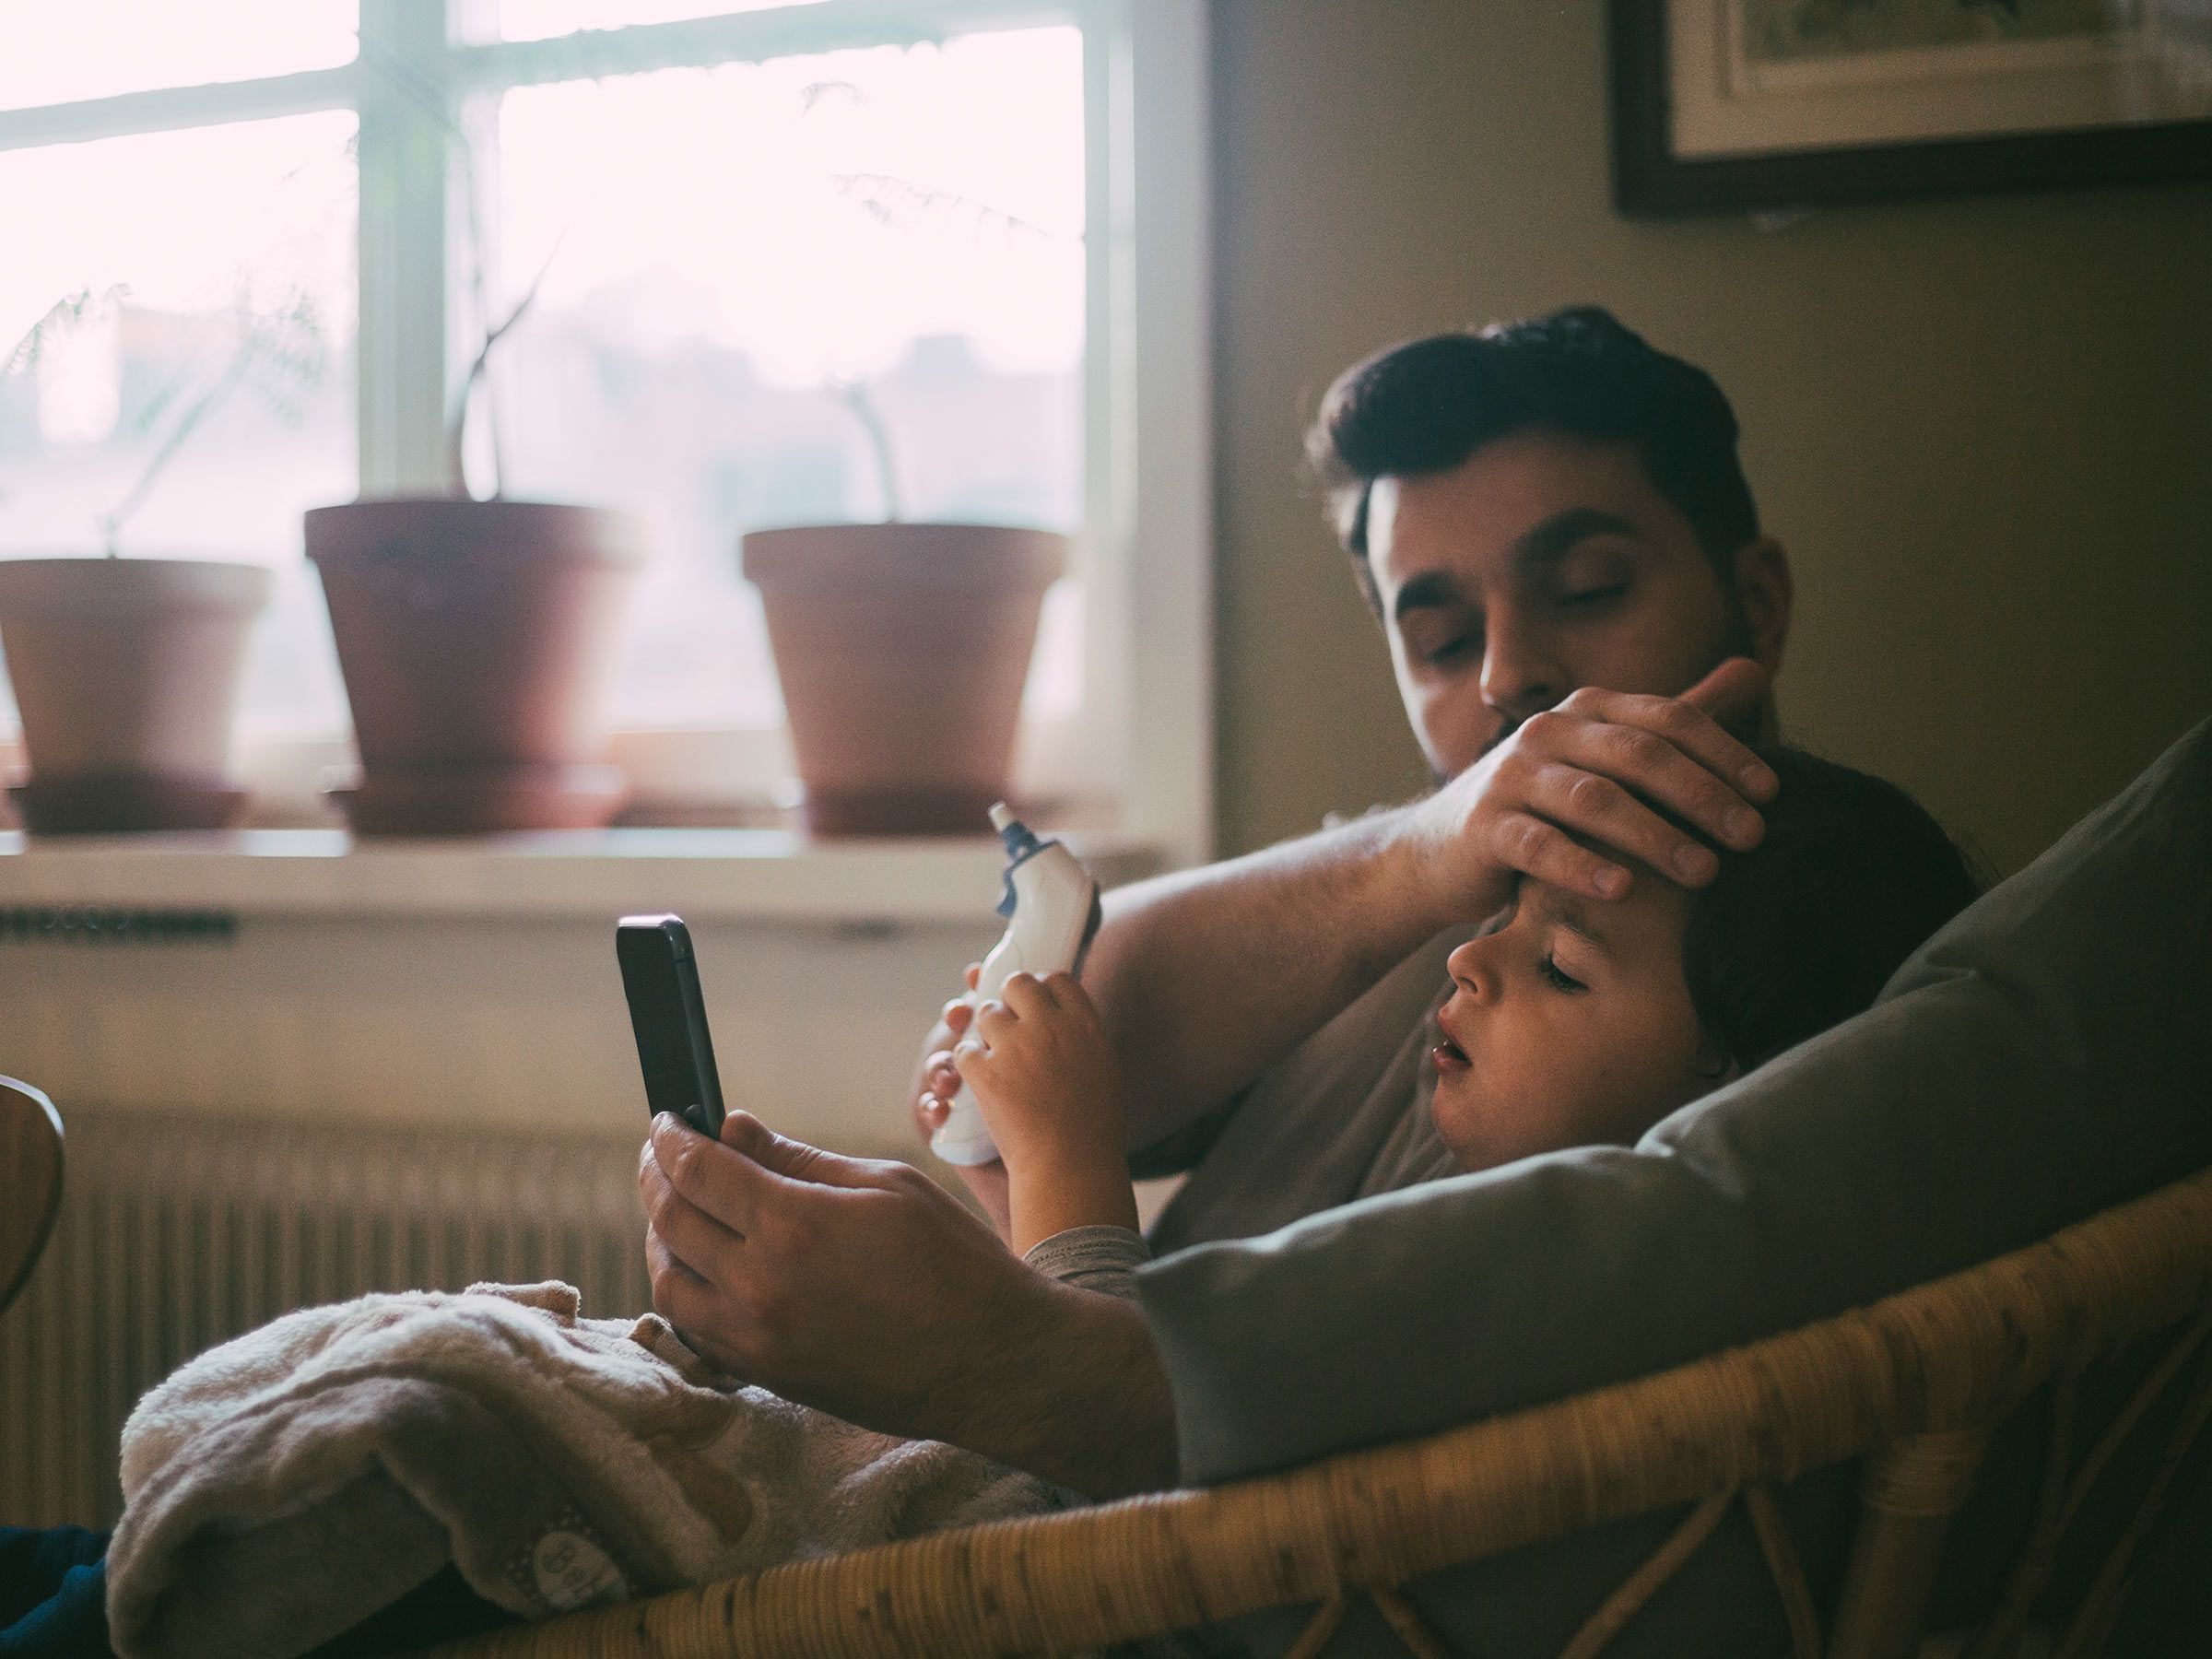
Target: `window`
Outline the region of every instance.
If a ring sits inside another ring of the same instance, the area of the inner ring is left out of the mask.
[[[1203,855],[1209,827],[1203,4],[1198,0],[832,0],[752,6],[664,0],[223,0],[233,28],[148,0],[84,0],[58,18],[0,22],[0,215],[53,228],[33,257],[0,265],[0,350],[47,320],[0,385],[0,556],[97,548],[104,526],[125,552],[255,558],[278,568],[279,595],[258,634],[240,726],[240,761],[262,788],[305,802],[315,765],[343,759],[344,706],[318,591],[300,555],[300,512],[329,500],[439,488],[445,412],[484,324],[531,294],[472,416],[466,470],[477,492],[506,491],[632,508],[655,533],[615,714],[618,754],[661,797],[765,798],[789,765],[759,608],[736,573],[736,537],[747,526],[880,517],[892,492],[904,517],[1042,524],[1076,535],[1079,570],[1050,600],[1027,702],[1018,782],[1156,839],[1175,857]]]

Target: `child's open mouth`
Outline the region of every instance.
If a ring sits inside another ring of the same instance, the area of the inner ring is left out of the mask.
[[[1430,1057],[1440,1074],[1470,1069],[1471,1063],[1467,1054],[1454,1042],[1446,1038],[1431,1049]]]

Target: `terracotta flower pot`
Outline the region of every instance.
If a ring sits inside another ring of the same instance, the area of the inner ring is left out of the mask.
[[[765,530],[742,537],[743,571],[760,592],[812,830],[824,834],[964,834],[986,831],[989,806],[1005,795],[1019,709],[1044,592],[1067,566],[1068,539],[1056,533],[994,526],[885,524]]]
[[[363,769],[359,788],[340,794],[357,832],[454,833],[605,825],[622,804],[627,786],[618,770],[604,764],[606,708],[630,588],[644,550],[643,526],[625,514],[586,507],[504,500],[394,498],[316,509],[305,514],[306,547],[324,585]]]
[[[271,594],[272,572],[259,565],[171,559],[78,558],[0,560],[0,636],[22,721],[30,780],[12,792],[28,828],[45,833],[220,828],[234,818],[247,797],[224,776],[242,659],[253,623]]]

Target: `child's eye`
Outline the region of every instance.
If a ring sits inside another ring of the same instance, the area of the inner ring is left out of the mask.
[[[1567,993],[1583,992],[1588,988],[1583,982],[1577,981],[1559,968],[1554,957],[1547,955],[1540,965],[1546,980],[1556,989]]]

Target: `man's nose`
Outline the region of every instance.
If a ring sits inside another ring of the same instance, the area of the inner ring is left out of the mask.
[[[1560,701],[1571,688],[1551,646],[1550,631],[1513,605],[1492,605],[1486,617],[1481,690],[1485,702],[1516,724]]]

